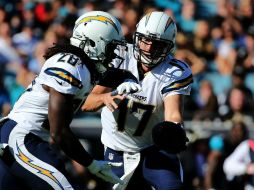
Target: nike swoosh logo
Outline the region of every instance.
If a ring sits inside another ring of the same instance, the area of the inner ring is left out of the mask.
[[[55,79],[58,84],[61,85],[63,84],[62,80],[61,82]]]

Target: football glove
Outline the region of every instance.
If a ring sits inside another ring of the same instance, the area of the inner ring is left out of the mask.
[[[116,90],[115,95],[116,93],[120,95],[124,94],[128,94],[138,92],[141,90],[141,86],[133,80],[126,80],[126,81],[119,85]]]
[[[108,182],[115,184],[120,183],[120,184],[124,184],[123,180],[122,180],[112,172],[111,168],[114,167],[119,167],[123,165],[123,163],[116,163],[105,161],[92,160],[94,161],[87,167],[89,171],[98,177],[99,177]]]
[[[186,135],[186,133],[183,127],[180,123],[176,123],[167,121],[164,121],[159,123],[154,126],[152,132],[152,136],[155,146],[162,150],[164,150],[170,153],[177,154],[183,151],[187,148],[187,142],[189,141]]]

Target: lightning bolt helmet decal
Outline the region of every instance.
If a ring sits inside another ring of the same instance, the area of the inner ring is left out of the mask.
[[[102,22],[106,24],[108,24],[108,23],[112,25],[114,27],[118,34],[119,34],[119,31],[116,24],[115,25],[114,21],[109,18],[106,17],[101,15],[96,15],[98,16],[90,16],[82,18],[81,20],[76,23],[75,28],[79,25],[79,24],[84,23],[90,22],[94,20]]]

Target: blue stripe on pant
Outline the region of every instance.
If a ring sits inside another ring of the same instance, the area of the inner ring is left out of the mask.
[[[179,160],[177,156],[172,154],[166,154],[163,152],[153,148],[141,152],[141,160],[139,165],[135,171],[126,189],[127,190],[135,189],[144,190],[152,190],[151,186],[157,190],[183,190],[183,183],[181,180],[181,168]],[[105,160],[113,162],[123,162],[123,152],[113,150],[107,147],[104,156]],[[124,174],[124,167],[120,168],[112,168],[113,172],[120,177]]]

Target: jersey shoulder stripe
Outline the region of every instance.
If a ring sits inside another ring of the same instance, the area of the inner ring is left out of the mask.
[[[54,76],[69,83],[70,84],[81,89],[83,86],[80,80],[79,80],[75,77],[69,72],[64,69],[55,67],[49,67],[51,68],[47,68],[44,72],[49,75]]]
[[[172,59],[169,60],[171,61],[167,62],[173,66],[177,67],[178,68],[182,71],[183,71],[188,68],[190,67],[186,64],[188,63],[183,62],[183,61],[172,58]]]
[[[174,81],[166,86],[161,90],[161,93],[164,94],[171,91],[178,90],[187,86],[193,83],[193,78],[192,73],[189,66],[185,63],[182,61],[175,59],[170,59],[172,60],[168,63],[180,69],[183,73],[182,77],[183,76],[186,76],[183,78],[179,78],[179,80]]]
[[[171,91],[178,90],[187,86],[191,84],[192,82],[193,84],[193,77],[191,73],[190,75],[183,79],[175,81],[164,87],[161,91],[162,94],[164,94]]]

